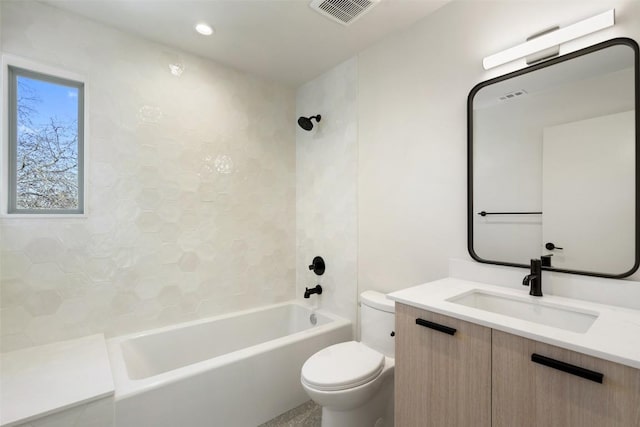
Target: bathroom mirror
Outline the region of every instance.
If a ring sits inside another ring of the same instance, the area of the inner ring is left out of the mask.
[[[543,257],[543,269],[596,276],[620,278],[631,275],[638,267],[638,161],[639,83],[638,44],[631,39],[617,38],[478,84],[471,90],[468,100],[468,251],[475,260],[486,263],[523,267],[529,267],[530,259]]]

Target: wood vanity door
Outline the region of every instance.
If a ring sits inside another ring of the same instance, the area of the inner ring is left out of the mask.
[[[396,336],[395,395],[395,427],[489,427],[491,422],[491,329],[442,315],[432,313],[402,304],[396,303]],[[416,318],[445,326],[445,332],[416,324]],[[454,335],[450,335],[446,328],[456,329]]]
[[[640,370],[635,369],[582,354],[498,331],[492,330],[492,417],[494,426],[509,427],[640,427]],[[550,367],[532,362],[532,353],[603,374],[602,384]]]

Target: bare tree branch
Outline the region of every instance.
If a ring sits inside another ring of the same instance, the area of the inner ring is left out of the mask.
[[[36,93],[28,84],[19,81],[17,113],[18,119],[17,168],[17,207],[23,209],[70,209],[77,208],[78,200],[78,147],[77,122],[64,122],[51,116],[46,124],[34,123],[37,112],[37,104],[41,102]]]

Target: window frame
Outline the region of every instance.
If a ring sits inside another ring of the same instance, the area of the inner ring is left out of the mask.
[[[3,54],[1,72],[3,90],[5,94],[0,112],[4,126],[2,150],[2,191],[0,195],[0,218],[86,218],[87,214],[88,162],[87,138],[88,130],[87,85],[86,80],[83,76],[11,55]],[[56,84],[77,88],[78,94],[78,209],[18,209],[16,205],[17,197],[17,172],[16,168],[17,154],[17,77],[22,76]]]

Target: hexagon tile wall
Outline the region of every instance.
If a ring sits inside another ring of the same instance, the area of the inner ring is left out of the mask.
[[[321,297],[311,297],[310,303],[351,320],[355,329],[357,318],[357,188],[358,144],[357,109],[357,58],[352,58],[299,88],[296,102],[297,116],[322,113],[322,121],[310,132],[297,128],[296,173],[296,214],[297,266],[296,275],[298,296],[302,297],[305,287],[313,287],[319,282],[324,290]],[[321,255],[327,264],[327,269],[321,277],[314,276],[307,267],[315,255]]]
[[[0,318],[3,351],[100,332],[111,336],[293,298],[295,294],[295,95],[291,90],[120,32],[37,2],[10,2],[2,5],[2,50],[86,76],[89,133],[87,139],[89,155],[88,217],[71,219],[3,218],[0,222]]]

